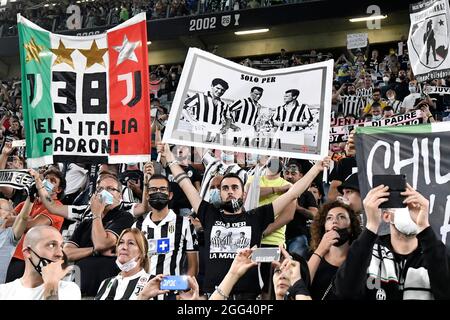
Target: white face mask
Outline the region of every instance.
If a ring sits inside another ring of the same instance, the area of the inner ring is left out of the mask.
[[[372,121],[377,121],[382,119],[382,115],[372,115]]]
[[[386,84],[388,82],[390,78],[388,77],[383,77],[383,80]]]
[[[398,208],[396,209],[392,209],[394,212],[394,222],[391,222],[395,227],[398,231],[407,236],[409,236],[416,235],[418,231],[418,227],[416,223],[413,221],[410,215],[409,210],[408,208]]]
[[[119,268],[122,272],[128,272],[136,267],[138,264],[137,258],[135,258],[123,264],[119,262],[118,257],[116,260],[116,263]]]
[[[409,89],[410,93],[416,93],[417,92],[417,88],[414,86],[410,86]]]

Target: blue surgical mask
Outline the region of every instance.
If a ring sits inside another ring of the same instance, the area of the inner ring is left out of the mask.
[[[210,190],[209,202],[213,205],[218,208],[219,207],[221,203],[220,190],[216,188]]]
[[[103,201],[108,205],[113,203],[114,198],[112,194],[106,190],[102,190],[100,193],[101,196]]]
[[[54,185],[46,179],[44,179],[43,184],[44,187],[48,193],[52,193],[53,191]]]
[[[372,115],[372,121],[377,121],[382,119],[382,115]]]
[[[410,93],[416,93],[417,92],[417,88],[414,86],[409,86],[409,89]]]
[[[221,158],[223,162],[234,162],[234,155],[232,154],[227,154],[223,152],[222,151]]]

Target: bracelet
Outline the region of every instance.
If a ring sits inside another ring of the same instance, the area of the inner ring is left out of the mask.
[[[229,298],[229,296],[225,295],[221,289],[220,290],[219,286],[215,286],[215,291],[221,296],[225,299],[228,300]]]
[[[315,252],[313,252],[313,255],[315,255],[319,257],[321,261],[322,259],[323,261],[323,257]]]
[[[181,181],[187,178],[189,178],[186,174],[182,176],[177,182],[179,185],[181,182]]]
[[[179,161],[178,160],[174,160],[169,162],[168,161],[168,165],[169,169],[172,165],[176,164],[179,164]]]
[[[178,182],[180,181],[186,177],[188,177],[186,173],[185,174],[184,172],[180,174],[175,177],[174,180],[176,183],[180,183]]]
[[[183,172],[177,175],[173,178],[176,183],[178,179],[185,174],[187,173]]]

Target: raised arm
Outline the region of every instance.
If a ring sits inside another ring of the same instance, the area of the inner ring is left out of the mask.
[[[323,171],[325,167],[328,167],[331,160],[330,156],[323,159],[325,160],[316,162],[316,164],[298,181],[285,193],[279,197],[272,203],[274,212],[275,215],[279,215],[286,207],[300,196],[310,185],[318,174]]]
[[[27,227],[27,224],[32,207],[32,204],[29,197],[28,196],[20,212],[16,218],[12,227],[15,239],[20,239],[24,233]]]
[[[58,215],[63,217],[69,220],[69,211],[67,205],[57,205],[49,195],[45,189],[42,181],[40,177],[39,173],[32,169],[27,172],[34,177],[37,191],[41,201],[49,212],[52,214]]]
[[[138,217],[150,211],[150,209],[148,201],[148,188],[149,180],[154,174],[154,168],[153,163],[150,161],[144,165],[144,187],[142,193],[142,201],[134,206],[133,212],[133,216]]]
[[[92,229],[91,235],[93,244],[96,251],[104,251],[113,248],[116,243],[117,239],[116,235],[111,232],[106,231],[104,227],[102,219],[104,210],[106,205],[102,198],[100,194],[96,193],[91,197],[91,211],[93,216]]]
[[[177,161],[176,161],[174,156],[170,150],[169,146],[167,144],[159,143],[157,145],[157,150],[161,155],[161,160],[165,160],[168,164],[174,178],[175,182],[177,182],[187,197],[191,205],[195,212],[197,212],[202,200],[199,193]]]

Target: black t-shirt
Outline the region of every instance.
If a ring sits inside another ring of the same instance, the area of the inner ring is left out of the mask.
[[[310,292],[312,300],[321,300],[333,280],[338,269],[339,268],[330,264],[324,259],[322,259],[315,274],[314,278],[311,284]],[[326,296],[324,300],[332,299],[333,295],[333,290],[330,289]]]
[[[308,235],[308,231],[307,224],[308,219],[301,213],[296,212],[292,221],[287,224],[286,233],[286,239],[289,240],[294,238],[300,235]],[[317,208],[318,206],[313,194],[309,191],[305,191],[297,200],[298,204],[303,208],[308,209],[309,207],[313,207]]]
[[[189,201],[184,193],[178,184],[178,183],[174,182],[174,178],[171,173],[170,169],[166,168],[166,172],[170,185],[171,190],[173,193],[173,197],[169,204],[169,208],[173,209],[177,214],[179,209],[184,208],[191,208]],[[188,176],[192,183],[202,180],[199,172],[195,168],[190,165],[186,167],[182,166],[183,169]]]
[[[268,225],[274,221],[274,213],[272,204],[265,205],[241,214],[233,215],[227,215],[206,201],[201,202],[198,212],[198,217],[204,229],[204,233],[205,246],[207,253],[205,264],[205,272],[203,290],[205,292],[212,293],[221,282],[227,273],[235,257],[236,251],[242,248],[247,247],[260,246],[262,234]],[[261,291],[258,278],[257,268],[251,268],[236,284],[233,289],[232,293],[257,293]]]
[[[110,211],[106,214],[102,221],[104,226],[104,229],[113,233],[118,237],[124,229],[131,227],[134,221],[133,217],[131,214],[116,207]],[[93,220],[88,218],[82,221],[76,229],[75,229],[73,234],[68,243],[72,243],[81,248],[93,247],[92,237],[91,236],[92,228],[92,224]]]
[[[396,93],[396,99],[401,101],[405,100],[403,99],[410,94],[409,89],[409,83],[406,81],[403,82],[397,83],[396,84],[394,88],[394,89]]]
[[[354,157],[345,157],[347,158],[340,159],[336,166],[336,168],[332,171],[334,172],[333,179],[333,180],[337,180],[343,182],[349,177],[352,173],[357,172],[357,165],[356,158]]]

